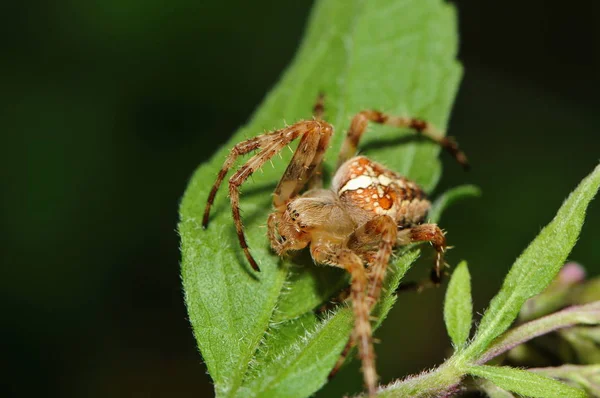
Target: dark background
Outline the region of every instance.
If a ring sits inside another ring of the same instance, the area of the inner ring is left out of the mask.
[[[1,3],[0,122],[2,137],[0,168],[3,181],[0,295],[2,300],[2,396],[121,397],[212,396],[212,389],[188,324],[180,286],[178,239],[176,231],[178,201],[193,170],[243,124],[293,56],[312,2],[173,0],[169,2],[116,0],[99,2],[65,0],[45,3],[7,2]],[[548,2],[543,0],[484,2],[456,1],[460,15],[461,53],[465,74],[449,128],[471,158],[473,169],[468,175],[444,156],[445,172],[437,192],[465,182],[479,184],[485,195],[448,210],[442,222],[454,247],[448,262],[469,259],[477,311],[481,312],[498,287],[511,262],[554,214],[565,197],[598,162],[600,156],[599,105],[600,28],[596,22],[600,7],[596,1]],[[384,381],[442,362],[449,346],[440,311],[444,288],[421,294],[403,296],[379,334],[380,369]],[[583,233],[570,258],[580,261],[593,276],[600,273],[598,242],[600,203],[593,201]],[[361,388],[357,364],[342,372],[321,396],[336,395]]]

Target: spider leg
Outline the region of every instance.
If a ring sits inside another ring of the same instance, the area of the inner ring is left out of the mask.
[[[329,143],[330,138],[333,132],[333,128],[327,122],[313,121],[304,121],[296,124],[302,135],[301,140],[290,162],[274,192],[273,204],[276,209],[281,210],[291,198],[297,196],[310,180],[318,166],[322,163],[324,155]]]
[[[364,251],[366,256],[372,258],[371,265],[369,269],[370,284],[368,290],[368,299],[371,311],[379,299],[383,282],[385,277],[391,254],[397,240],[397,226],[394,220],[390,217],[386,215],[380,215],[370,220],[356,230],[350,237],[348,241],[348,247],[359,255]],[[377,249],[373,253],[373,244],[379,243]]]
[[[319,189],[323,187],[322,162],[322,158],[316,166],[307,184],[309,189]],[[321,92],[317,95],[317,99],[313,107],[313,116],[315,120],[323,120],[323,116],[325,109],[324,104],[325,95]],[[323,145],[327,146],[328,142]]]
[[[397,239],[396,235],[397,231],[397,226],[394,220],[390,217],[385,215],[380,215],[370,220],[357,229],[350,237],[347,244],[350,249],[362,257],[371,258],[371,265],[369,269],[369,286],[367,292],[367,299],[370,313],[375,305],[378,301],[392,251]],[[355,343],[354,339],[350,339],[346,345],[334,367],[330,373],[329,378],[334,377],[342,366]],[[373,251],[373,243],[379,243],[377,250]]]
[[[335,266],[342,268],[349,272],[351,277],[351,292],[352,304],[355,320],[354,330],[352,340],[358,342],[359,353],[362,363],[362,369],[365,383],[370,397],[374,397],[376,392],[377,380],[377,375],[375,365],[375,355],[373,347],[372,334],[372,330],[369,315],[369,305],[365,293],[367,286],[367,280],[366,271],[362,261],[358,255],[351,250],[338,245],[328,243],[325,240],[314,242],[311,248],[311,253],[314,260],[318,262]]]
[[[360,112],[353,117],[352,121],[338,159],[338,166],[342,164],[351,157],[355,155],[360,138],[366,130],[369,121],[380,124],[392,126],[400,128],[411,128],[418,134],[423,136],[437,143],[454,157],[465,169],[469,168],[467,157],[459,148],[455,140],[450,137],[445,137],[441,131],[431,124],[421,119],[408,117],[401,117],[389,115],[375,110],[366,110]]]
[[[247,259],[255,271],[260,271],[258,265],[252,256],[249,250],[243,229],[243,225],[241,217],[239,204],[240,190],[239,188],[250,175],[281,150],[281,142],[275,142],[248,160],[229,180],[229,193],[232,211],[233,220],[240,245]]]
[[[435,264],[430,274],[430,281],[416,284],[410,284],[400,287],[400,290],[416,289],[420,291],[424,288],[432,285],[437,286],[441,283],[443,275],[443,268],[445,267],[444,256],[447,247],[444,232],[435,224],[420,224],[397,232],[397,245],[406,245],[419,242],[430,242],[436,251],[436,255]]]
[[[283,134],[283,130],[279,130],[252,138],[239,143],[232,148],[221,169],[218,174],[217,178],[211,189],[205,208],[202,225],[206,228],[209,221],[210,211],[217,192],[228,171],[233,165],[238,157],[246,154],[254,150],[262,148],[270,142],[281,138]]]

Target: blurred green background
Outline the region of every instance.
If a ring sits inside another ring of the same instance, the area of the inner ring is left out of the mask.
[[[0,85],[2,204],[2,272],[0,290],[2,301],[2,397],[99,397],[212,397],[211,382],[196,350],[182,298],[176,228],[178,203],[192,172],[246,120],[290,60],[298,44],[312,1],[203,1],[199,0],[90,2],[63,0],[52,2],[2,2]],[[554,214],[565,197],[600,160],[599,106],[600,28],[596,22],[600,4],[591,0],[572,2],[527,1],[479,2],[457,0],[465,75],[449,128],[471,158],[473,171],[465,173],[444,155],[444,175],[437,192],[465,182],[480,185],[484,196],[452,207],[441,220],[453,249],[448,260],[469,259],[477,312],[482,312],[514,259]],[[449,343],[442,323],[441,308],[444,289],[402,296],[378,335],[379,368],[384,381],[440,363],[448,353]],[[600,203],[593,202],[579,242],[570,258],[581,262],[593,276],[600,273]],[[337,396],[360,389],[361,381],[357,363],[344,370],[319,396]],[[421,266],[409,275],[415,280],[427,271]]]

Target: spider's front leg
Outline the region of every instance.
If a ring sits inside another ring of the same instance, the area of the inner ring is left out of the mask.
[[[203,221],[203,226],[207,227],[211,207],[218,189],[228,171],[240,155],[259,149],[261,150],[244,163],[229,180],[229,192],[233,218],[240,245],[247,259],[255,271],[259,271],[258,265],[250,253],[244,234],[239,205],[240,187],[248,178],[251,174],[298,137],[302,137],[298,147],[275,192],[274,205],[281,212],[289,198],[295,196],[300,191],[312,174],[316,166],[322,161],[324,149],[328,144],[333,128],[328,123],[321,121],[300,121],[289,127],[242,142],[233,148],[220,171],[209,195],[205,209]]]
[[[266,134],[261,135],[244,141],[237,144],[231,149],[229,154],[218,174],[209,194],[204,212],[202,226],[206,228],[209,222],[210,211],[218,190],[229,170],[233,165],[238,157],[246,154],[258,149],[262,149],[270,143],[283,139],[283,131],[279,130]]]

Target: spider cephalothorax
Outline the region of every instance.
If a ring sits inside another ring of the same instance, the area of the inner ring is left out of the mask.
[[[350,343],[358,344],[365,381],[370,397],[375,394],[377,382],[370,319],[370,313],[379,298],[388,263],[394,247],[417,242],[431,242],[437,254],[431,280],[437,285],[441,279],[446,242],[443,231],[435,224],[423,224],[430,205],[423,191],[412,181],[363,156],[355,156],[358,143],[369,121],[399,127],[408,127],[438,143],[452,154],[462,165],[467,166],[467,160],[454,141],[445,137],[429,124],[421,119],[397,117],[371,110],[360,112],[353,119],[340,153],[337,168],[330,189],[321,188],[321,164],[334,128],[321,118],[323,105],[321,96],[315,107],[315,119],[298,122],[290,126],[241,142],[234,147],[225,162],[209,195],[202,225],[207,226],[211,207],[219,186],[239,155],[258,150],[228,181],[233,217],[240,244],[249,262],[255,270],[259,269],[249,250],[245,238],[239,210],[239,187],[251,174],[296,138],[300,138],[300,142],[274,193],[273,205],[274,209],[267,220],[269,240],[274,251],[280,256],[289,251],[309,247],[314,262],[344,268],[351,276],[351,295],[355,321],[354,333]],[[342,364],[347,348],[333,372]]]

